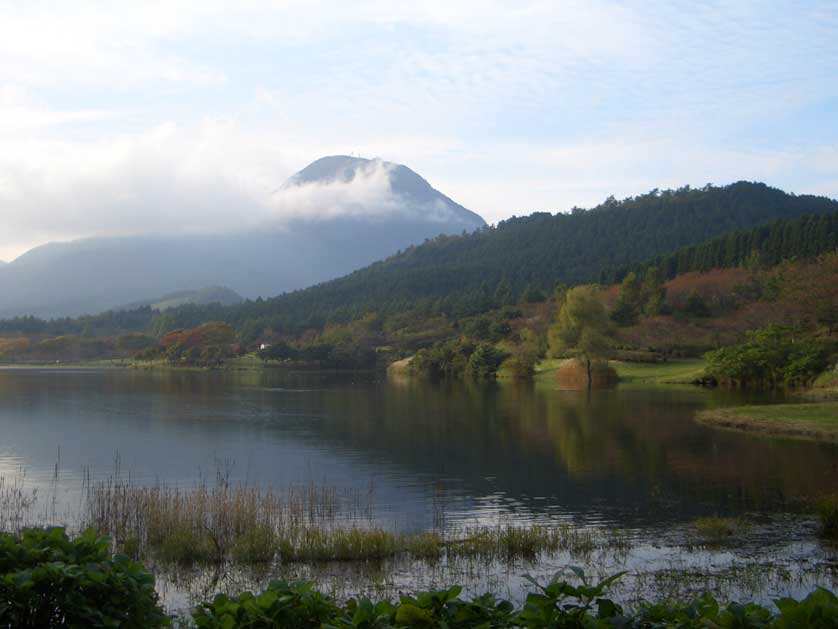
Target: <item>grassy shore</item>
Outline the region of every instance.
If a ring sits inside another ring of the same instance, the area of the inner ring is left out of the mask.
[[[609,365],[615,369],[621,382],[653,384],[690,384],[704,373],[706,362],[702,359],[677,359],[662,363],[633,363],[618,361],[610,361]],[[535,368],[535,380],[546,380],[555,379],[557,370],[566,359],[546,359],[538,363]]]
[[[832,369],[822,374],[813,382],[811,387],[801,392],[802,396],[809,399],[821,401],[834,400],[838,400],[838,369]]]
[[[838,402],[748,406],[706,410],[699,413],[696,418],[700,422],[707,425],[755,433],[829,442],[838,442]]]
[[[704,374],[706,366],[704,359],[676,359],[663,363],[634,363],[613,361],[609,364],[616,369],[621,382],[660,384],[690,384]]]

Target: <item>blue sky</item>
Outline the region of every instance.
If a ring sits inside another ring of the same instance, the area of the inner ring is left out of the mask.
[[[838,196],[838,2],[629,2],[357,1],[205,2],[82,3],[0,3],[0,259],[9,259],[43,241],[95,235],[183,229],[226,229],[270,215],[270,195],[286,177],[323,154],[351,153],[405,163],[453,198],[493,222],[515,214],[593,205],[612,194],[621,197],[661,188],[752,179],[797,192]]]

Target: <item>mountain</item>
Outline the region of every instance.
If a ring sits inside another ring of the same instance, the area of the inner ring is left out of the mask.
[[[384,161],[345,156],[329,156],[317,160],[293,176],[286,182],[284,189],[303,187],[310,184],[328,184],[339,183],[348,184],[354,181],[371,178],[380,171],[385,175],[393,192],[400,200],[401,209],[428,214],[439,212],[440,218],[461,222],[464,229],[470,231],[485,225],[485,221],[477,214],[465,208],[432,187],[426,180],[405,166]]]
[[[334,278],[440,234],[457,234],[486,226],[482,218],[446,197],[409,168],[384,161],[340,156],[319,159],[292,177],[273,195],[277,218],[254,228],[219,234],[151,234],[129,237],[94,238],[42,245],[0,268],[0,317],[28,314],[44,317],[71,316],[97,312],[191,287],[223,285],[248,298],[268,297]]]
[[[239,304],[243,302],[244,298],[233,290],[226,287],[213,286],[197,290],[187,290],[177,291],[154,299],[135,302],[114,309],[119,310],[131,310],[147,306],[154,310],[161,311],[189,304],[200,305],[218,304],[224,306]]]
[[[658,191],[619,201],[612,198],[590,210],[575,209],[565,214],[536,213],[503,221],[494,227],[459,236],[440,237],[335,280],[261,302],[253,302],[205,313],[195,310],[167,312],[168,326],[189,327],[209,318],[225,320],[241,328],[261,325],[292,334],[331,321],[347,321],[373,311],[384,317],[398,317],[411,311],[420,315],[443,314],[456,318],[480,312],[500,303],[513,303],[528,292],[549,291],[558,283],[575,284],[618,281],[628,271],[656,256],[664,256],[688,245],[701,243],[735,230],[749,230],[774,220],[837,213],[838,201],[823,197],[789,194],[761,183],[742,182],[724,186]]]

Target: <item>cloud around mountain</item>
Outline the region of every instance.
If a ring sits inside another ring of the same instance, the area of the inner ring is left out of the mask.
[[[137,205],[136,231],[127,235],[112,235],[50,243],[33,248],[0,269],[0,291],[4,296],[0,316],[31,314],[51,317],[95,312],[181,290],[216,285],[227,286],[246,297],[271,296],[340,276],[439,234],[456,234],[485,226],[483,219],[442,194],[409,168],[387,162],[335,155],[317,161],[291,178],[262,204],[255,221],[245,202],[237,204],[235,198],[220,196],[212,201],[227,212],[226,226],[199,221],[184,228],[182,212],[195,211],[188,201],[166,191],[150,191],[161,200],[144,214],[142,204]]]
[[[429,183],[407,167],[382,160],[337,155],[321,158],[293,176],[274,194],[271,203],[274,220],[324,220],[359,217],[379,218],[399,216],[439,223],[462,221],[469,230],[484,225],[483,219],[431,187]]]
[[[448,204],[429,199],[408,206],[392,192],[391,179],[398,166],[381,160],[360,160],[358,175],[351,180],[305,180],[306,185],[282,185],[283,180],[291,171],[281,150],[266,150],[264,144],[246,136],[237,124],[207,121],[191,126],[164,125],[138,136],[125,136],[78,150],[70,150],[64,145],[38,146],[39,160],[28,160],[27,147],[21,147],[16,160],[5,162],[0,155],[0,210],[4,229],[0,235],[0,259],[11,260],[28,248],[52,241],[159,233],[217,233],[258,227],[265,224],[302,219],[332,219],[338,216],[375,216],[396,212],[419,212],[445,221]]]

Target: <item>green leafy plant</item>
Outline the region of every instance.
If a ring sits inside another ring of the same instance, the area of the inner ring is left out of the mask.
[[[141,565],[122,555],[111,556],[109,540],[89,530],[71,541],[63,528],[27,529],[20,535],[0,534],[0,627],[109,627],[148,628],[168,626],[168,619],[159,605],[153,578]]]

